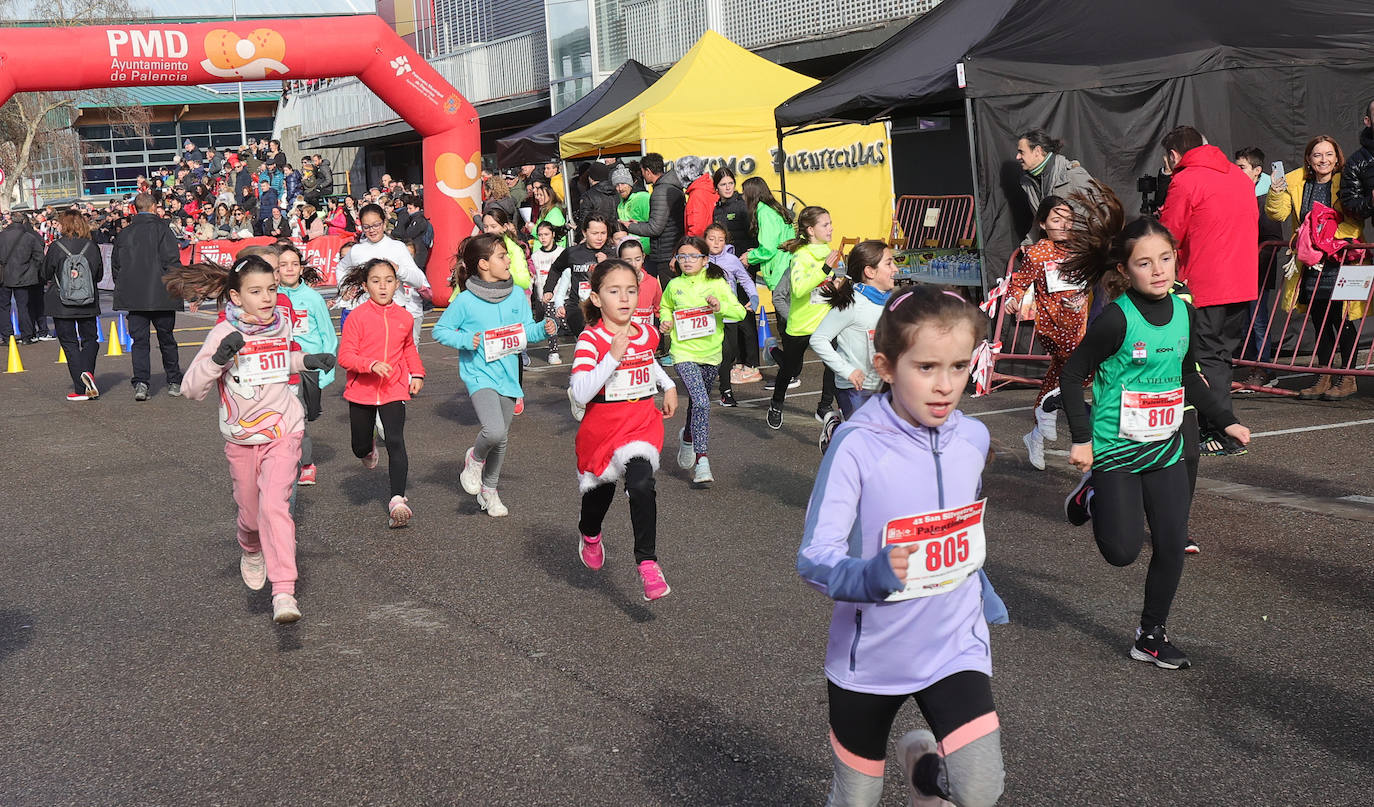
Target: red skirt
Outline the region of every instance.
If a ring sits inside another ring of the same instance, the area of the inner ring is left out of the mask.
[[[664,436],[663,418],[651,398],[637,401],[589,404],[576,435],[575,444],[580,491],[586,492],[602,484],[617,481],[623,477],[626,463],[631,459],[640,458],[648,460],[657,472]]]

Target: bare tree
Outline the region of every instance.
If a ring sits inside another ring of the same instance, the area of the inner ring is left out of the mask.
[[[151,113],[140,105],[128,103],[126,95],[117,90],[91,90],[78,93],[33,92],[16,94],[0,108],[0,165],[5,171],[4,183],[0,187],[0,208],[7,209],[20,176],[33,172],[38,154],[54,153],[61,162],[71,165],[78,175],[78,188],[85,149],[71,127],[79,114],[79,103],[83,100],[94,100],[109,107],[112,125],[131,136],[146,137]],[[128,23],[139,19],[147,14],[130,0],[48,0],[44,2],[24,2],[20,0],[0,0],[0,25],[17,24],[53,27]]]

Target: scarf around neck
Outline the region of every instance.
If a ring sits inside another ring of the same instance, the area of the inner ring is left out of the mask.
[[[885,305],[891,294],[891,291],[885,292],[879,290],[867,284],[859,283],[855,283],[854,289],[872,302],[880,306]]]
[[[511,294],[514,286],[512,279],[494,282],[488,282],[474,276],[467,279],[466,288],[479,298],[489,303],[499,303]]]
[[[274,331],[280,328],[282,315],[280,309],[274,307],[272,320],[266,324],[253,323],[246,320],[242,308],[230,302],[225,303],[225,313],[226,321],[243,334],[253,336]]]

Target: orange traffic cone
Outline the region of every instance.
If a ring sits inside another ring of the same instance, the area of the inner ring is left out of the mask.
[[[110,335],[107,341],[107,357],[122,356],[124,352],[118,330],[117,323],[113,321],[110,324]]]
[[[59,355],[56,364],[62,364],[67,363],[67,357],[66,359],[64,348],[59,347]]]
[[[9,341],[8,363],[6,373],[22,373],[24,370],[18,349],[17,339],[12,335]]]

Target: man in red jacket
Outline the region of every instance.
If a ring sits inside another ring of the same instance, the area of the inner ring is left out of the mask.
[[[1231,360],[1244,336],[1248,320],[1248,304],[1258,297],[1258,223],[1255,213],[1255,183],[1218,148],[1207,144],[1202,135],[1191,126],[1179,126],[1162,138],[1165,168],[1172,176],[1159,220],[1178,241],[1178,278],[1190,287],[1196,309],[1194,350],[1200,371],[1214,392],[1229,411],[1233,370]],[[1244,447],[1221,434],[1226,454],[1244,453]]]
[[[706,164],[700,157],[688,156],[675,160],[675,167],[683,183],[688,183],[686,191],[687,197],[685,212],[685,232],[686,236],[703,238],[707,227],[713,222],[716,203],[720,200],[710,173],[706,169]]]

